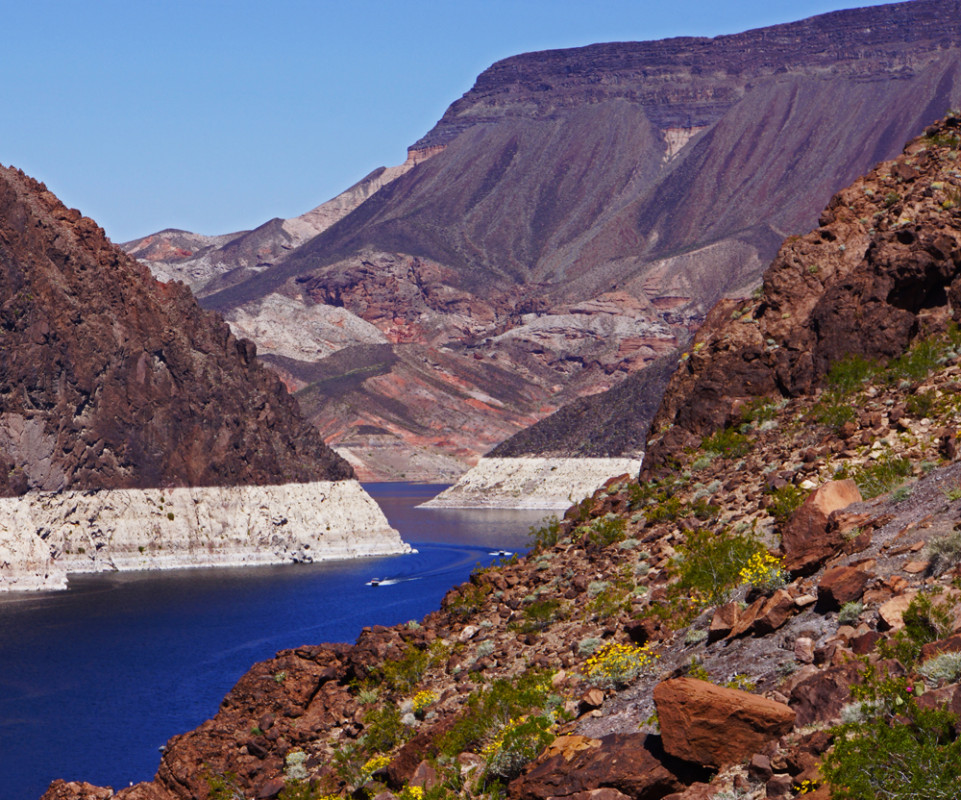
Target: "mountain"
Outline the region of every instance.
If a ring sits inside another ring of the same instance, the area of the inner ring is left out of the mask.
[[[506,437],[571,401],[606,389],[680,345],[719,298],[747,296],[786,235],[805,231],[833,193],[885,157],[961,98],[961,5],[955,0],[918,0],[841,12],[731,36],[606,44],[514,56],[490,66],[426,136],[412,146],[406,168],[304,244],[289,239],[289,223],[276,220],[252,234],[273,236],[253,257],[234,255],[243,236],[202,255],[226,274],[198,287],[204,306],[222,311],[237,332],[256,341],[261,353],[284,359],[282,373],[291,391],[307,393],[310,418],[364,475],[398,475],[392,464],[410,463],[417,478],[459,470]],[[389,344],[393,356],[362,381],[366,351],[340,359],[352,388],[335,401],[309,382],[309,372],[338,348],[352,346],[340,325],[362,328],[353,344]],[[173,235],[160,234],[127,246],[161,275],[181,262],[149,254],[142,243]],[[279,304],[288,307],[289,323],[275,313]]]
[[[961,491],[959,382],[961,375],[961,113],[952,113],[830,201],[813,232],[786,239],[755,298],[721,302],[710,314],[667,386],[647,447],[649,478],[619,477],[539,530],[529,556],[476,572],[419,623],[365,628],[355,644],[315,644],[282,651],[243,675],[211,720],[167,743],[155,781],[118,791],[117,800],[166,800],[220,796],[261,797],[377,796],[454,798],[688,800],[737,797],[954,798],[961,778],[961,541],[957,521]],[[99,800],[112,795],[88,784],[55,782],[43,800]]]
[[[95,222],[64,206],[42,185],[11,168],[0,169],[0,287],[3,345],[0,351],[0,394],[3,412],[0,424],[0,496],[43,490],[239,485],[332,480],[353,477],[349,466],[326,446],[315,429],[304,421],[278,378],[256,361],[253,343],[235,338],[218,315],[201,309],[184,286],[156,282],[147,270],[110,243]]]

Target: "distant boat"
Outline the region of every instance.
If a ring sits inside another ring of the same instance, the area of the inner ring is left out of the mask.
[[[381,579],[374,578],[369,581],[367,585],[371,586],[376,587],[381,585]]]
[[[513,555],[512,551],[507,551],[502,549],[495,552],[490,553],[490,555],[501,557],[505,557]]]

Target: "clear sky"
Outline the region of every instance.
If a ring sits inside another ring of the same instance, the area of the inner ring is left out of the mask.
[[[402,163],[409,145],[430,129],[448,105],[471,87],[477,74],[498,59],[523,52],[611,41],[649,40],[681,35],[716,35],[790,21],[836,9],[881,4],[870,0],[423,0],[189,0],[1,0],[3,37],[0,53],[0,163],[17,166],[46,183],[66,203],[95,218],[118,243],[170,226],[210,234],[250,228],[271,218],[295,216],[332,197],[378,166]]]

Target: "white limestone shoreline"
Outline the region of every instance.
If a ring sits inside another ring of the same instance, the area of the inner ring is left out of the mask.
[[[0,498],[0,592],[65,589],[69,574],[98,572],[220,566],[227,567],[295,563],[409,553],[413,550],[389,524],[381,509],[356,480],[258,486],[35,492],[17,498]]]
[[[483,508],[563,510],[591,494],[609,478],[624,474],[637,475],[642,463],[642,458],[569,458],[520,457],[516,458],[481,458],[477,465],[461,476],[457,483],[418,507],[435,508]]]

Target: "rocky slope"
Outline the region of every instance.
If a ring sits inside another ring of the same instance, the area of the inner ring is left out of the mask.
[[[516,56],[494,64],[411,151],[410,163],[429,155],[313,238],[286,254],[287,241],[257,258],[223,259],[236,267],[227,284],[208,284],[205,302],[251,333],[263,353],[292,333],[270,310],[280,301],[301,306],[291,322],[320,305],[333,306],[376,327],[397,356],[386,372],[356,382],[343,402],[314,404],[309,415],[333,444],[348,446],[362,474],[385,474],[382,464],[420,461],[423,472],[467,465],[506,437],[569,402],[605,389],[679,345],[719,298],[748,295],[785,235],[806,230],[831,194],[901,146],[950,105],[961,102],[961,11],[957,0],[922,0],[832,14],[728,37],[609,44]],[[334,337],[312,334],[316,352],[298,354],[302,372],[327,357]],[[490,389],[491,376],[512,375],[524,391]],[[430,362],[444,360],[433,382]]]
[[[621,476],[538,532],[535,549],[524,559],[477,573],[418,624],[364,629],[356,644],[304,646],[257,665],[232,689],[215,718],[169,742],[155,781],[118,791],[56,781],[45,799],[364,796],[392,797],[635,800],[831,796],[956,797],[961,759],[961,537],[958,533],[961,348],[957,288],[961,273],[961,116],[952,115],[831,201],[815,232],[786,241],[755,299],[717,307],[668,386],[650,446],[649,479]]]

